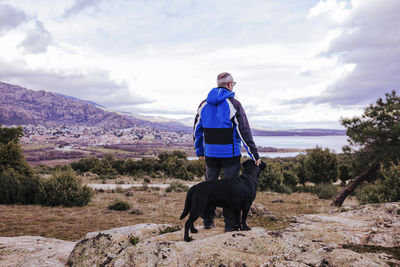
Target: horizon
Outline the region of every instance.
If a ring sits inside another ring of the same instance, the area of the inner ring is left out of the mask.
[[[339,121],[341,117],[360,116],[366,107],[398,87],[400,66],[400,35],[398,31],[400,2],[395,0],[381,1],[367,0],[338,1],[334,0],[318,1],[305,0],[288,3],[284,2],[255,0],[250,4],[232,0],[224,4],[211,1],[172,2],[152,1],[61,1],[57,2],[22,0],[13,1],[3,0],[0,4],[0,49],[5,52],[0,55],[0,80],[34,90],[44,90],[94,102],[114,111],[178,120],[194,117],[198,105],[216,85],[216,76],[223,71],[229,71],[238,83],[234,89],[248,116],[252,128],[281,130],[310,129],[327,129],[344,130]]]

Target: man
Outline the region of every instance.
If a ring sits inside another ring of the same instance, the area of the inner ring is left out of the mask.
[[[259,166],[261,161],[255,144],[253,140],[251,130],[245,113],[243,108],[238,100],[234,98],[235,94],[232,90],[236,83],[230,73],[225,72],[218,75],[217,80],[218,87],[211,90],[208,95],[206,100],[202,101],[198,109],[194,124],[194,144],[197,156],[201,159],[206,159],[206,180],[210,181],[218,179],[222,168],[224,177],[226,179],[238,176],[240,171],[241,144],[242,142],[250,157],[254,160],[256,165]],[[211,207],[204,212],[203,216],[204,228],[207,229],[214,228],[215,207]],[[235,219],[230,209],[224,209],[223,212],[225,224],[225,231],[233,231],[235,227]]]

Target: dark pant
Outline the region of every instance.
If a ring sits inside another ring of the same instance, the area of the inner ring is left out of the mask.
[[[241,167],[240,162],[240,156],[235,158],[231,158],[227,159],[221,158],[222,159],[216,158],[206,158],[206,181],[218,180],[222,168],[223,171],[224,179],[227,179],[239,176],[240,171]],[[235,218],[233,213],[231,209],[223,208],[223,213],[225,224],[225,229],[233,229],[235,225]],[[212,224],[215,217],[215,206],[209,206],[204,212],[203,217],[204,225],[208,225]]]

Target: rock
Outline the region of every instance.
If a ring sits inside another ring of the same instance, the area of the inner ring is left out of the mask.
[[[377,204],[354,207],[344,212],[340,210],[329,214],[322,214],[302,215],[296,217],[296,222],[291,224],[291,228],[287,231],[295,232],[304,237],[309,239],[320,240],[328,244],[345,244],[374,245],[388,247],[393,247],[400,246],[400,215],[396,212],[400,207],[400,203],[397,202],[378,205]]]
[[[50,266],[48,267],[64,266],[67,259],[76,243],[74,242],[65,241],[37,236],[21,236],[19,237],[0,237],[0,266],[4,267],[9,266]]]
[[[134,240],[138,239],[139,242],[159,234],[159,232],[172,225],[146,224],[138,224],[138,225],[123,227],[97,232],[92,232],[87,234],[86,237],[77,243],[68,259],[67,265],[72,266],[104,266],[108,264],[112,261],[114,262],[118,259],[121,252],[128,247],[136,245]]]
[[[253,203],[253,204],[250,209],[248,217],[260,216],[272,216],[271,212],[265,207],[262,205],[258,203]]]
[[[363,253],[343,248],[344,244],[374,245],[385,247],[399,246],[400,226],[399,228],[400,216],[397,211],[400,206],[399,202],[380,205],[370,205],[352,208],[347,211],[339,210],[329,214],[319,214],[298,216],[287,229],[280,231],[269,231],[255,226],[251,231],[226,233],[220,228],[205,230],[199,227],[199,233],[191,235],[195,240],[188,243],[183,241],[183,230],[171,233],[159,234],[158,228],[166,225],[141,225],[88,234],[87,238],[77,244],[68,260],[68,266],[105,266],[247,266],[385,266],[400,264],[400,261],[384,253]],[[138,242],[129,242],[132,236],[138,237]],[[384,223],[389,226],[377,227]],[[147,231],[138,231],[145,228]]]
[[[37,240],[30,237],[0,238],[0,266],[32,266],[56,266],[65,262],[69,266],[262,266],[390,266],[400,266],[399,252],[400,242],[400,203],[388,203],[379,205],[368,205],[350,208],[346,211],[340,209],[328,214],[317,214],[297,216],[286,229],[278,231],[268,231],[257,226],[248,231],[224,232],[221,227],[208,230],[198,227],[199,233],[191,235],[195,240],[188,243],[183,241],[183,229],[175,232],[164,231],[171,225],[143,224],[90,233],[83,239],[77,243],[66,261],[66,255],[71,249],[72,242],[66,242],[71,248],[62,250],[53,245],[51,252],[43,245],[38,245]],[[41,244],[51,241],[42,238]],[[52,243],[66,241],[53,240]],[[8,245],[12,241],[15,245]],[[34,248],[31,252],[28,247]]]

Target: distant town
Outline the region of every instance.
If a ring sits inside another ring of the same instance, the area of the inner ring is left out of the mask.
[[[134,127],[123,129],[105,128],[86,126],[54,126],[32,125],[23,126],[24,135],[21,139],[22,145],[27,144],[44,145],[51,144],[58,145],[61,147],[70,146],[68,147],[100,146],[122,144],[132,144],[149,143],[149,142],[157,144],[175,144],[192,143],[192,138],[191,134],[180,132],[176,132],[158,129],[154,129],[148,126],[139,125]]]
[[[176,132],[159,129],[154,129],[148,126],[140,125],[133,127],[122,129],[117,129],[104,127],[84,126],[74,126],[22,125],[23,129],[24,135],[20,140],[26,160],[33,165],[64,165],[81,158],[92,156],[102,158],[104,154],[109,153],[118,158],[141,158],[144,156],[156,157],[161,151],[168,151],[176,149],[182,150],[190,157],[194,156],[194,151],[192,147],[193,140],[190,134],[183,132]]]
[[[141,158],[144,156],[156,157],[160,152],[178,149],[184,151],[188,157],[195,157],[193,146],[193,136],[189,133],[185,132],[157,129],[144,125],[138,125],[134,127],[119,129],[108,127],[82,126],[77,126],[65,125],[61,126],[35,125],[27,124],[29,125],[22,125],[24,136],[20,139],[27,161],[33,165],[38,165],[42,164],[49,165],[67,164],[78,159],[90,156],[103,157],[105,153],[110,153],[119,158]],[[280,149],[269,147],[258,147],[259,152],[289,152],[298,151],[295,149]]]

